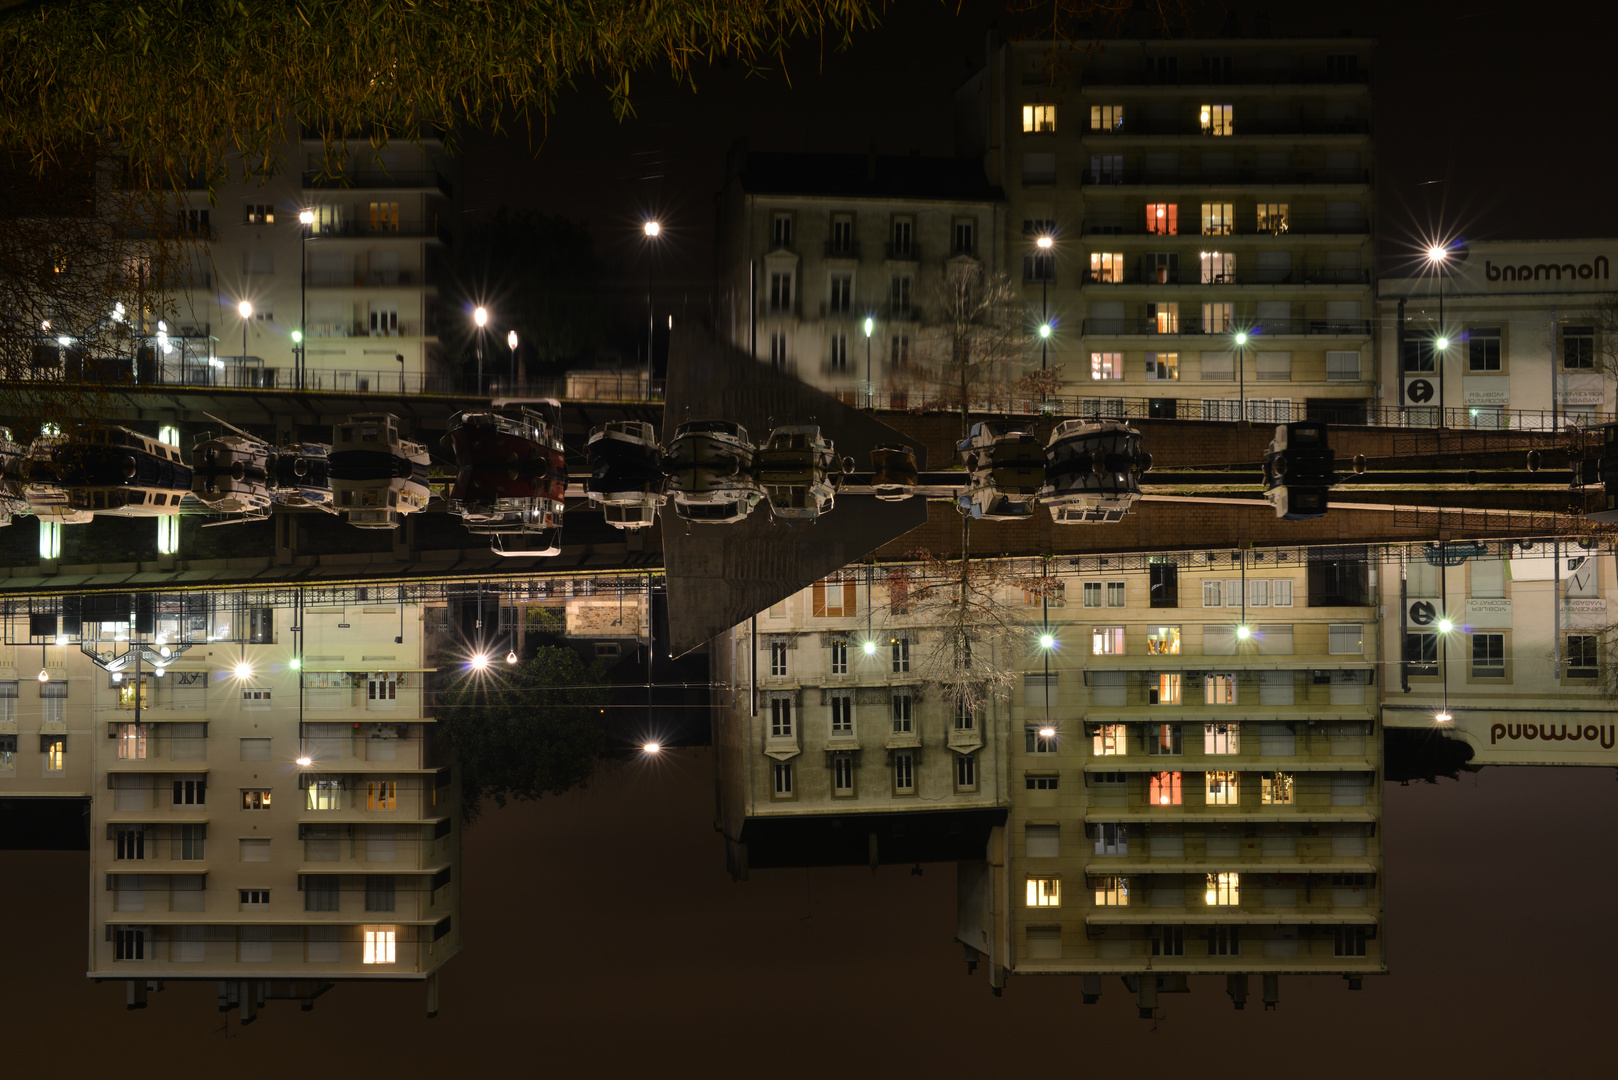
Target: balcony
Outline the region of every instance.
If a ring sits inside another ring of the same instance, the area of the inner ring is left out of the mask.
[[[1369,285],[1369,271],[1365,269],[1312,266],[1307,264],[1292,268],[1256,268],[1217,274],[1204,278],[1199,268],[1149,264],[1143,258],[1119,273],[1109,274],[1085,270],[1082,284],[1091,288],[1115,285],[1190,285],[1213,286],[1240,285],[1288,285],[1322,286]]]
[[[448,178],[435,170],[398,170],[390,172],[382,170],[366,170],[333,176],[319,172],[306,172],[301,175],[301,185],[304,190],[435,190],[447,197],[453,197],[453,188]]]
[[[841,243],[829,240],[824,242],[823,250],[825,259],[859,260],[860,256],[860,245],[857,240]]]
[[[1238,318],[1227,322],[1222,320],[1204,327],[1198,313],[1181,314],[1176,319],[1130,318],[1091,318],[1084,321],[1082,334],[1098,336],[1228,336],[1240,328],[1253,335],[1369,337],[1369,319],[1296,318],[1278,319],[1269,318],[1248,322]]]
[[[1222,87],[1305,85],[1335,85],[1364,86],[1369,84],[1369,72],[1356,68],[1335,71],[1327,66],[1289,69],[1242,70],[1221,75],[1216,79],[1208,78],[1204,72],[1196,70],[1166,73],[1160,71],[1141,69],[1127,71],[1087,70],[1081,85],[1088,87],[1135,86]]]
[[[432,275],[425,275],[413,270],[399,270],[361,273],[343,272],[321,272],[308,274],[307,283],[311,288],[408,287],[430,286],[436,283],[431,280]]]
[[[330,323],[310,324],[305,335],[311,340],[354,338],[414,338],[434,335],[424,329],[425,325],[422,321],[400,321],[397,327],[386,330],[374,329],[363,323]]]
[[[1348,219],[1338,218],[1289,216],[1281,227],[1259,228],[1255,226],[1233,227],[1224,232],[1210,235],[1228,235],[1262,237],[1315,236],[1369,236],[1370,224],[1367,219],[1359,218]],[[1088,219],[1083,223],[1082,231],[1088,235],[1149,236],[1171,243],[1178,237],[1189,239],[1201,235],[1193,227],[1178,233],[1161,233],[1146,229],[1144,221],[1144,208],[1136,206],[1136,215],[1128,221]]]
[[[1126,117],[1121,127],[1086,127],[1083,133],[1086,139],[1127,138],[1133,136],[1181,136],[1199,139],[1220,139],[1253,136],[1279,137],[1321,135],[1365,135],[1369,133],[1369,122],[1364,119],[1352,118],[1340,119],[1306,118],[1268,120],[1238,118],[1230,123],[1231,130],[1228,135],[1216,135],[1204,130],[1198,122],[1189,120],[1153,121],[1126,112]]]
[[[1085,169],[1081,178],[1081,187],[1128,186],[1201,186],[1224,187],[1247,186],[1280,186],[1289,187],[1323,185],[1342,186],[1364,186],[1369,184],[1369,171],[1364,169],[1304,168],[1272,169],[1248,168],[1206,168],[1187,166],[1169,169],[1151,169],[1134,166],[1099,170]]]
[[[884,258],[889,261],[901,261],[918,262],[921,257],[921,246],[917,243],[897,244],[890,242],[884,245]]]
[[[324,224],[311,231],[309,239],[316,241],[343,239],[391,239],[412,240],[421,239],[438,242],[448,246],[453,242],[449,230],[438,222],[424,219],[390,221],[385,223],[358,220]]]

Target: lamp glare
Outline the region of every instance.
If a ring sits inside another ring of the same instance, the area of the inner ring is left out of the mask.
[[[644,223],[643,229],[644,233],[648,237],[656,237],[660,234],[661,228],[660,223],[655,220],[649,220]]]
[[[645,743],[642,748],[645,753],[650,754],[658,754],[662,749],[660,744],[654,741]]]

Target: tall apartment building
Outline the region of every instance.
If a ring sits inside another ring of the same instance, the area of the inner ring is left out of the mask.
[[[726,185],[717,198],[717,324],[734,344],[776,367],[793,370],[808,383],[842,393],[851,403],[870,380],[881,393],[904,383],[908,370],[935,364],[942,289],[952,267],[969,267],[991,275],[1003,270],[1005,216],[1001,193],[985,181],[976,161],[869,155],[751,153],[741,144],[731,154]]]
[[[241,1003],[245,1020],[267,998],[311,999],[337,981],[416,980],[427,985],[429,1012],[437,1011],[437,971],[459,948],[459,786],[432,747],[431,719],[423,710],[424,661],[421,608],[334,602],[296,608],[237,592],[151,598],[126,595],[85,600],[8,618],[0,669],[0,796],[47,797],[81,793],[90,796],[90,913],[87,972],[92,979],[125,981],[130,1005],[143,1004],[149,982],[217,980],[221,1005]]]
[[[1387,726],[1442,734],[1465,743],[1472,764],[1618,765],[1618,724],[1614,723],[1609,689],[1611,607],[1615,591],[1612,564],[1587,537],[1539,537],[1505,541],[1432,543],[1392,552],[1381,567],[1385,598],[1383,715]]]
[[[1464,428],[1556,428],[1611,419],[1615,407],[1613,345],[1602,332],[1612,291],[1611,260],[1618,255],[1618,241],[1607,239],[1480,242],[1449,249],[1441,263],[1416,257],[1396,276],[1383,277],[1378,284],[1378,381],[1383,389],[1382,404],[1397,411],[1404,422]]]
[[[439,336],[438,286],[448,266],[455,214],[454,164],[435,137],[375,151],[365,137],[340,144],[346,167],[340,176],[323,175],[324,143],[308,137],[289,141],[280,170],[266,177],[242,179],[238,171],[227,175],[212,202],[205,190],[193,190],[175,197],[179,233],[201,241],[176,322],[155,347],[142,379],[285,388],[294,385],[299,331],[305,335],[305,386],[355,390],[421,385],[422,377],[445,372]]]
[[[1329,40],[1106,40],[1090,55],[1064,53],[1047,40],[991,45],[987,67],[957,92],[959,150],[982,161],[989,182],[1006,192],[1009,223],[1003,260],[1021,271],[1026,305],[1051,325],[1050,360],[1064,365],[1062,395],[1136,400],[1129,415],[1262,420],[1357,418],[1377,395],[1371,348],[1373,241],[1372,41],[1347,37]]]
[[[905,625],[904,596],[860,577],[819,583],[722,639],[715,672],[737,691],[718,740],[722,806],[747,805],[724,822],[733,850],[745,828],[772,815],[892,814],[924,797],[938,807],[993,806],[1006,813],[982,849],[960,860],[959,941],[990,966],[993,986],[1016,974],[1079,974],[1087,999],[1100,992],[1102,975],[1121,975],[1149,1010],[1157,993],[1184,989],[1189,974],[1226,973],[1232,996],[1245,1001],[1248,975],[1260,975],[1268,1002],[1282,973],[1339,973],[1353,980],[1382,970],[1381,745],[1375,674],[1379,654],[1374,570],[1360,551],[1274,549],[1173,554],[1079,559],[1058,571],[1062,589],[1054,599],[1012,587],[1001,599],[1025,613],[1026,640],[1009,663],[1022,672],[1006,699],[965,718],[936,700],[936,685],[907,683],[898,666],[920,667],[926,650],[950,647],[937,627]]]

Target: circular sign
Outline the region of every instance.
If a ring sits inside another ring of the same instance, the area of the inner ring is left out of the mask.
[[[1433,399],[1435,392],[1432,382],[1426,379],[1416,379],[1408,382],[1406,389],[1407,399],[1418,404],[1427,402]]]
[[[1417,601],[1411,605],[1409,615],[1410,621],[1418,625],[1424,626],[1432,623],[1436,617],[1436,609],[1430,601]]]

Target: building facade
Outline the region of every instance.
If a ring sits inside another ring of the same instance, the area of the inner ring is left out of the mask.
[[[1582,240],[1481,242],[1448,246],[1442,262],[1418,257],[1401,276],[1384,276],[1378,283],[1378,376],[1384,406],[1397,410],[1402,421],[1415,424],[1442,422],[1448,427],[1557,429],[1573,422],[1583,426],[1611,419],[1614,412],[1612,344],[1603,328],[1611,328],[1611,259],[1618,254],[1618,240]]]
[[[959,151],[981,159],[988,181],[1006,192],[1009,223],[1003,260],[1020,269],[1024,301],[1050,329],[1049,362],[1062,364],[1062,396],[1139,399],[1130,415],[1272,421],[1360,416],[1376,395],[1371,335],[1373,250],[1372,42],[1347,37],[1329,40],[1109,40],[1089,55],[1060,55],[1050,42],[991,43],[987,67],[957,92]]]

